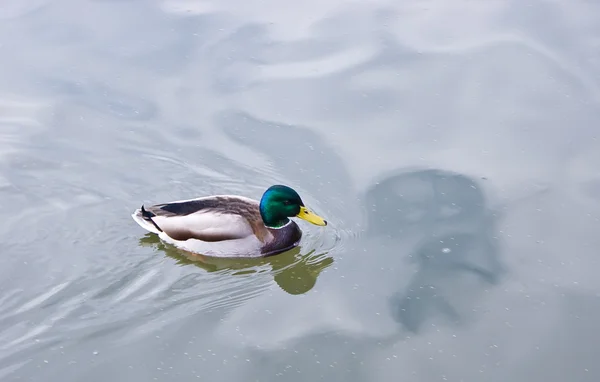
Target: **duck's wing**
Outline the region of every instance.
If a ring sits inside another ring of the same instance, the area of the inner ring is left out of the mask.
[[[132,215],[138,224],[152,232],[158,233],[163,232],[174,240],[184,241],[190,239],[195,239],[210,242],[239,239],[253,235],[257,236],[260,240],[264,240],[267,231],[263,224],[260,215],[258,201],[238,196],[228,195],[220,195],[160,204],[147,207],[143,206]]]

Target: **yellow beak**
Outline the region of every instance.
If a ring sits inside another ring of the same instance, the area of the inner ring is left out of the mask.
[[[307,207],[302,206],[301,208],[300,206],[300,212],[296,216],[313,224],[320,226],[325,226],[327,225],[327,221],[313,212],[306,208]]]

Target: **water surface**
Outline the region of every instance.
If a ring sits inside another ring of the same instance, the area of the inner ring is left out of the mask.
[[[576,381],[598,381],[600,282],[597,276],[600,220],[599,56],[600,7],[593,2],[422,2],[378,0],[367,3],[331,0],[316,2],[159,0],[155,1],[8,0],[0,6],[0,174],[2,265],[0,269],[0,381],[188,381],[192,380],[249,381]],[[140,205],[221,193],[235,193],[257,198],[274,183],[290,184],[330,224],[325,229],[300,222],[305,233],[300,248],[268,259],[240,261],[191,258],[142,231],[129,216]]]

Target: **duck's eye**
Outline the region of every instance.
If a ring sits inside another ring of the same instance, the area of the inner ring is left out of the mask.
[[[291,204],[292,203],[288,200],[284,200],[283,202],[284,206],[285,204],[286,206]]]

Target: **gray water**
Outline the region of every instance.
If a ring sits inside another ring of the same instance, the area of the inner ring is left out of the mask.
[[[580,1],[316,1],[166,0],[162,1],[6,0],[0,5],[0,243],[0,381],[335,381],[578,382],[599,380],[600,322],[599,234],[600,200],[600,3]],[[300,222],[304,235],[300,248],[265,260],[242,261],[193,258],[145,233],[129,215],[143,203],[155,203],[228,192],[258,198],[266,187],[278,182],[294,187],[310,207],[331,222],[325,229]]]

